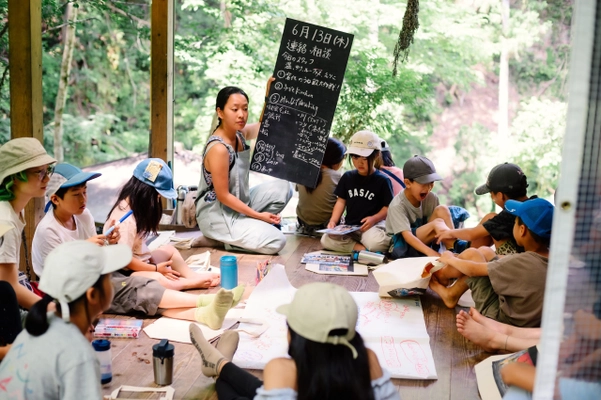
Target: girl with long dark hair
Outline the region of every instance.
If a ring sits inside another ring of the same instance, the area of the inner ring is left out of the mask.
[[[298,226],[297,233],[305,234],[313,236],[316,230],[323,229],[326,227],[337,199],[337,197],[334,193],[336,187],[342,175],[340,169],[344,160],[346,149],[345,145],[337,139],[329,137],[315,188],[308,187],[303,185],[296,186],[298,192],[299,200],[296,210],[298,222]]]
[[[44,272],[38,287],[47,294],[31,308],[25,320],[25,330],[18,335],[7,355],[0,365],[0,380],[4,385],[3,390],[15,397],[35,400],[72,399],[98,399],[102,397],[100,371],[95,353],[87,338],[90,327],[95,318],[110,306],[113,296],[113,290],[110,280],[110,273],[126,265],[132,258],[131,250],[125,245],[101,246],[85,241],[75,241],[62,244],[53,250],[46,259]],[[53,301],[56,305],[56,312],[47,314],[48,305]]]
[[[218,274],[211,272],[197,273],[191,270],[175,247],[168,245],[164,245],[151,252],[146,245],[145,240],[150,233],[156,233],[162,216],[162,209],[161,196],[170,199],[176,198],[171,169],[162,159],[152,158],[141,161],[136,167],[132,177],[122,188],[114,205],[109,213],[108,221],[117,221],[131,210],[134,213],[119,225],[121,235],[118,243],[127,244],[132,250],[134,256],[130,264],[121,272],[126,275],[134,274],[156,280],[163,286],[169,289],[178,290],[205,288],[218,285],[220,281]],[[105,231],[110,227],[108,222],[104,226]]]
[[[246,142],[256,138],[259,130],[259,123],[247,124],[248,114],[248,97],[242,89],[230,86],[221,89],[217,96],[215,107],[219,123],[207,142],[203,151],[202,174],[199,185],[196,213],[198,225],[204,236],[225,244],[226,249],[239,249],[266,254],[275,254],[283,248],[286,242],[285,236],[275,225],[279,225],[281,221],[279,214],[284,208],[292,196],[291,184],[282,180],[273,180],[249,189],[250,147]],[[270,78],[266,92],[274,79]]]
[[[216,384],[217,395],[220,400],[239,399],[315,400],[341,399],[350,400],[391,400],[400,398],[387,372],[382,369],[374,352],[366,348],[360,335],[355,330],[359,311],[354,300],[343,287],[325,282],[317,282],[305,285],[298,289],[291,303],[278,307],[277,311],[287,317],[290,358],[279,358],[269,361],[264,369],[263,382],[230,361],[237,346],[238,336],[233,332],[220,340],[217,349],[208,343],[196,325],[190,324],[191,339],[202,357],[202,373],[209,377],[217,377]]]

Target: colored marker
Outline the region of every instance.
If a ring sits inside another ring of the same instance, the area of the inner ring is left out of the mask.
[[[107,230],[104,234],[106,236],[107,236],[112,233],[116,226],[117,227],[119,225],[133,213],[133,210],[129,210],[126,214],[121,217],[118,222]]]

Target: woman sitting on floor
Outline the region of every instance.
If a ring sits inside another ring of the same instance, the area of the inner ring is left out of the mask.
[[[217,348],[208,343],[195,323],[190,325],[190,337],[202,357],[202,371],[205,376],[216,377],[216,389],[219,400],[238,399],[299,399],[392,400],[400,397],[389,376],[381,367],[375,354],[365,347],[362,337],[355,331],[358,317],[358,309],[354,300],[343,287],[329,283],[318,282],[305,285],[298,289],[291,303],[278,307],[277,311],[287,317],[289,349],[290,358],[277,358],[269,361],[264,370],[264,382],[230,362],[236,349],[239,338],[237,332],[230,331],[221,338]]]
[[[275,226],[281,223],[280,214],[292,196],[292,189],[289,182],[281,180],[271,180],[249,189],[249,178],[251,149],[247,142],[258,137],[259,123],[247,124],[248,112],[248,97],[244,91],[236,87],[225,87],[218,93],[215,108],[219,123],[206,143],[203,153],[202,172],[197,200],[196,213],[199,228],[205,237],[225,244],[226,250],[239,249],[264,254],[274,254],[282,250],[286,243],[285,235]],[[268,85],[274,80],[270,78]]]

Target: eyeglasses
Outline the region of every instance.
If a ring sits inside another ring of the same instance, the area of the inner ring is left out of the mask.
[[[34,174],[36,174],[39,180],[39,181],[43,181],[45,178],[46,177],[50,178],[53,175],[55,168],[54,166],[50,166],[46,169],[44,169],[40,171],[30,171]]]

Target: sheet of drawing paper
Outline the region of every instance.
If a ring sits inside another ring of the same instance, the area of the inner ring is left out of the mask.
[[[367,346],[376,352],[381,363],[394,378],[417,379],[436,379],[437,377],[420,301],[416,296],[405,299],[381,299],[376,292],[350,292],[359,307],[360,313],[357,329],[365,340]],[[273,268],[267,276],[255,289],[248,300],[244,315],[245,318],[260,318],[268,321],[270,327],[259,337],[254,338],[241,332],[239,346],[233,361],[242,368],[253,369],[263,369],[268,361],[277,357],[287,357],[287,329],[285,317],[275,311],[278,305],[290,303],[296,289],[290,284],[282,266]],[[241,323],[240,329],[253,329],[252,325]]]
[[[233,362],[240,367],[250,369],[263,369],[269,360],[279,357],[286,357],[288,348],[286,318],[274,310],[280,305],[290,303],[296,290],[290,283],[287,277],[284,266],[276,264],[256,287],[248,299],[243,318],[259,318],[265,320],[269,323],[269,327],[260,337],[253,337],[244,333],[240,333],[240,342],[234,357]],[[253,324],[241,323],[239,328],[243,330],[257,329]]]
[[[194,322],[186,320],[182,320],[165,317],[161,317],[153,323],[143,329],[146,334],[151,338],[156,339],[169,339],[167,340],[183,343],[191,343],[189,335],[189,325]],[[226,316],[222,328],[218,330],[211,329],[204,324],[196,323],[201,329],[206,339],[210,340],[220,335],[225,330],[231,327],[238,322],[244,310],[237,308],[230,310]]]
[[[381,299],[376,292],[350,292],[359,307],[359,317],[357,330],[363,338],[366,345],[376,353],[382,366],[386,368],[393,378],[414,379],[436,379],[437,376],[420,300],[417,296],[408,297],[404,299]]]

